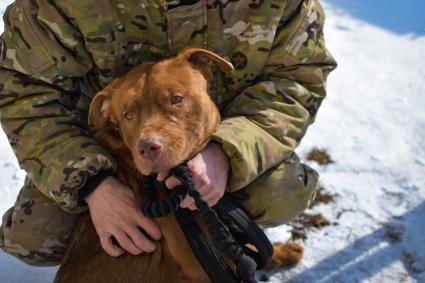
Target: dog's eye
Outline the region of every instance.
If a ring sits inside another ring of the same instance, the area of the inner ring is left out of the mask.
[[[174,94],[173,96],[172,94],[171,101],[172,105],[180,103],[183,101],[183,96],[180,94]]]
[[[134,118],[133,113],[125,111],[124,111],[123,115],[126,120],[132,120]]]

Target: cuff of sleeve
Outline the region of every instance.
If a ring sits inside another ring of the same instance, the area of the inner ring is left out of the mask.
[[[108,177],[113,176],[115,176],[114,175],[113,171],[102,171],[97,174],[98,175],[91,176],[91,177],[87,179],[85,186],[81,189],[79,191],[78,196],[78,200],[77,204],[79,207],[86,206],[85,198],[91,194],[98,186],[102,181]]]
[[[226,191],[230,192],[234,192],[241,189],[247,185],[269,168],[280,162],[283,159],[286,148],[262,129],[245,117],[231,117],[222,122],[216,132],[212,135],[211,140],[222,144],[222,148],[230,160],[231,173]]]
[[[254,179],[257,172],[253,168],[257,167],[250,161],[252,161],[246,149],[249,148],[250,138],[249,136],[241,137],[246,132],[250,132],[245,129],[246,127],[242,121],[247,118],[241,117],[235,117],[223,120],[216,132],[212,135],[211,140],[220,143],[224,152],[225,152],[230,161],[230,172],[226,191],[230,192],[234,192],[241,189],[247,185],[251,179]]]

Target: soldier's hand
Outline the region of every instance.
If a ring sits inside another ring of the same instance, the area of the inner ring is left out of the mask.
[[[144,252],[153,252],[155,249],[155,243],[148,239],[138,228],[141,228],[154,239],[159,240],[161,235],[158,225],[151,219],[143,215],[139,209],[134,195],[130,188],[125,186],[117,179],[113,177],[107,177],[85,200],[88,205],[94,226],[99,236],[102,247],[109,255],[116,257],[122,255],[126,251],[134,255]],[[119,243],[120,247],[113,244],[112,237]]]
[[[210,207],[215,205],[221,198],[224,194],[227,182],[230,165],[229,160],[219,144],[214,142],[211,142],[198,154],[188,162],[188,166],[192,173],[193,179],[197,189],[200,193],[203,199],[208,203]],[[157,179],[159,181],[165,180],[166,187],[170,189],[181,184],[174,176],[168,176],[170,172],[159,172]],[[188,208],[192,210],[196,209],[193,198],[187,196],[182,202],[180,206],[183,208]]]

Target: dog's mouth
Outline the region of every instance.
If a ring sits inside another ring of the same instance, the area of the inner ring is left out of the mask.
[[[166,172],[175,167],[185,162],[187,160],[183,157],[179,157],[183,155],[177,154],[174,150],[173,154],[166,152],[168,151],[163,151],[155,156],[154,158],[144,158],[139,154],[133,155],[134,157],[135,164],[138,170],[145,176],[153,174],[153,173]]]
[[[172,164],[174,163],[167,164],[161,163],[154,161],[149,162],[148,160],[148,164],[144,164],[143,169],[145,172],[141,172],[145,175],[150,175],[154,173],[157,173],[171,170],[174,167],[178,165],[179,164]]]

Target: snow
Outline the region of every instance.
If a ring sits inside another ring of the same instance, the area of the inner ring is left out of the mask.
[[[425,173],[425,104],[423,97],[425,90],[425,72],[423,66],[425,55],[425,18],[423,14],[425,3],[421,0],[411,0],[407,6],[403,1],[387,0],[373,0],[341,1],[329,0],[324,4],[327,15],[326,35],[328,47],[339,62],[339,68],[329,76],[328,97],[323,104],[315,123],[310,129],[297,152],[303,157],[314,147],[326,147],[335,163],[322,167],[313,162],[307,162],[320,172],[322,183],[327,191],[337,195],[335,202],[316,206],[308,212],[323,214],[333,225],[308,231],[305,243],[305,256],[301,264],[295,268],[267,274],[270,282],[425,282]],[[20,169],[4,135],[0,130],[0,215],[13,204],[25,174]],[[10,256],[0,252],[0,282],[51,282],[56,268],[34,268],[21,263]],[[283,225],[266,231],[272,240],[281,241],[288,239],[291,227]],[[0,14],[10,1],[1,0]],[[393,237],[399,237],[401,241],[392,241]]]

